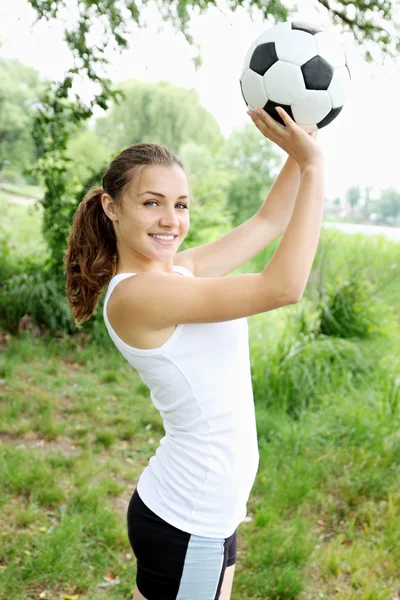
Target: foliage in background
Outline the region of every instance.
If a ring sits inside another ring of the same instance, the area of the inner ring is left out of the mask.
[[[2,283],[0,297],[0,324],[2,329],[9,331],[13,334],[17,334],[20,321],[24,315],[28,315],[33,320],[32,325],[42,333],[47,333],[53,335],[61,333],[68,334],[74,333],[75,328],[71,320],[69,308],[65,300],[65,281],[61,279],[50,276],[48,266],[41,262],[25,267],[23,272],[15,273]]]
[[[336,392],[358,386],[365,383],[365,378],[370,371],[371,365],[356,343],[349,340],[321,335],[305,334],[295,334],[294,328],[288,325],[275,347],[268,345],[262,358],[257,364],[261,370],[253,382],[254,394],[261,399],[264,407],[282,408],[294,418],[299,418],[307,409],[314,409],[318,406],[323,395],[332,392]],[[302,309],[304,312],[306,303],[302,301]],[[295,317],[290,313],[294,322]]]
[[[103,139],[98,136],[95,132],[90,130],[86,123],[76,133],[69,138],[66,151],[66,154],[69,160],[69,171],[76,181],[82,184],[105,167],[114,156]]]
[[[49,253],[41,232],[41,224],[43,216],[43,209],[39,203],[26,206],[10,202],[8,196],[0,192],[0,213],[2,217],[0,225],[0,283],[4,282],[10,277],[18,273],[29,272],[34,265],[46,263]]]
[[[200,105],[198,92],[193,89],[186,89],[169,82],[143,82],[136,79],[131,79],[120,83],[115,86],[123,92],[124,98],[110,109],[106,115],[96,120],[95,131],[102,142],[112,151],[116,153],[133,144],[150,142],[161,143],[165,144],[174,151],[178,152],[181,145],[188,141],[216,148],[224,141],[218,124],[214,116]]]
[[[329,229],[321,238],[305,293],[316,306],[326,304],[329,311],[335,307],[334,312],[353,298],[358,307],[353,304],[353,311],[349,321],[349,315],[341,315],[349,326],[347,337],[351,337],[351,330],[357,327],[358,313],[362,320],[369,322],[369,332],[376,330],[375,324],[378,318],[380,331],[385,330],[386,323],[385,316],[386,312],[381,302],[387,307],[392,306],[395,314],[400,315],[400,298],[398,293],[400,282],[400,245],[387,240],[384,236],[355,234],[345,236],[345,244],[340,232]],[[327,322],[323,320],[324,326],[328,327]],[[333,252],[336,260],[331,260]],[[334,334],[333,328],[329,333]]]
[[[222,168],[218,163],[218,157],[205,145],[198,145],[191,142],[186,142],[180,147],[179,155],[182,160],[186,170],[190,186],[191,201],[190,212],[190,228],[182,245],[178,250],[183,250],[206,243],[221,236],[231,230],[232,224],[232,207],[226,206],[226,195],[231,183],[231,173]]]
[[[234,130],[226,143],[220,159],[226,170],[231,173],[231,183],[226,198],[226,206],[232,210],[234,217],[233,225],[237,226],[245,220],[253,216],[259,209],[265,197],[265,191],[270,188],[281,166],[282,158],[270,140],[261,135],[257,128],[251,123],[247,123],[244,127]]]
[[[379,199],[379,204],[377,208],[380,214],[385,218],[400,218],[400,192],[393,187],[390,187],[383,190]]]
[[[0,177],[6,177],[14,180],[25,171],[33,166],[37,153],[32,135],[33,119],[33,114],[40,97],[44,90],[44,84],[37,70],[23,64],[17,60],[0,58]]]

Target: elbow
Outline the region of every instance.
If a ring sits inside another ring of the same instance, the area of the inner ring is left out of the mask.
[[[295,304],[302,300],[303,294],[303,292],[297,291],[292,291],[289,295],[289,303],[291,304]]]

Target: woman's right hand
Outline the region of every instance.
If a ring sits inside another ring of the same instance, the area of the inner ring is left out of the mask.
[[[276,109],[286,126],[280,124],[261,108],[255,110],[249,109],[248,113],[261,133],[279,146],[298,163],[301,171],[307,166],[323,162],[324,156],[318,144],[314,141],[315,137],[298,126],[295,122],[282,107],[277,107]]]

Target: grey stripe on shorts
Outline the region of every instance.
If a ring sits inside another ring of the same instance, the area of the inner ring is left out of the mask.
[[[192,534],[189,541],[178,593],[175,600],[186,600],[189,598],[196,598],[196,600],[209,600],[214,599],[221,574],[224,556],[224,540],[216,538],[208,538],[197,536]]]

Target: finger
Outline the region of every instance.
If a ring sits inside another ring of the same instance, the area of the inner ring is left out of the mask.
[[[287,127],[292,128],[297,124],[294,121],[290,116],[281,106],[277,106],[275,109],[286,125]]]
[[[263,122],[268,125],[268,126],[273,132],[277,134],[281,134],[285,131],[285,127],[279,123],[272,117],[263,109],[259,107],[256,111],[256,112],[261,120]]]
[[[277,127],[275,128],[279,130],[284,126],[274,119],[271,115],[267,113],[267,111],[262,108],[256,108],[256,114],[260,117],[262,121],[264,121],[271,127]]]

